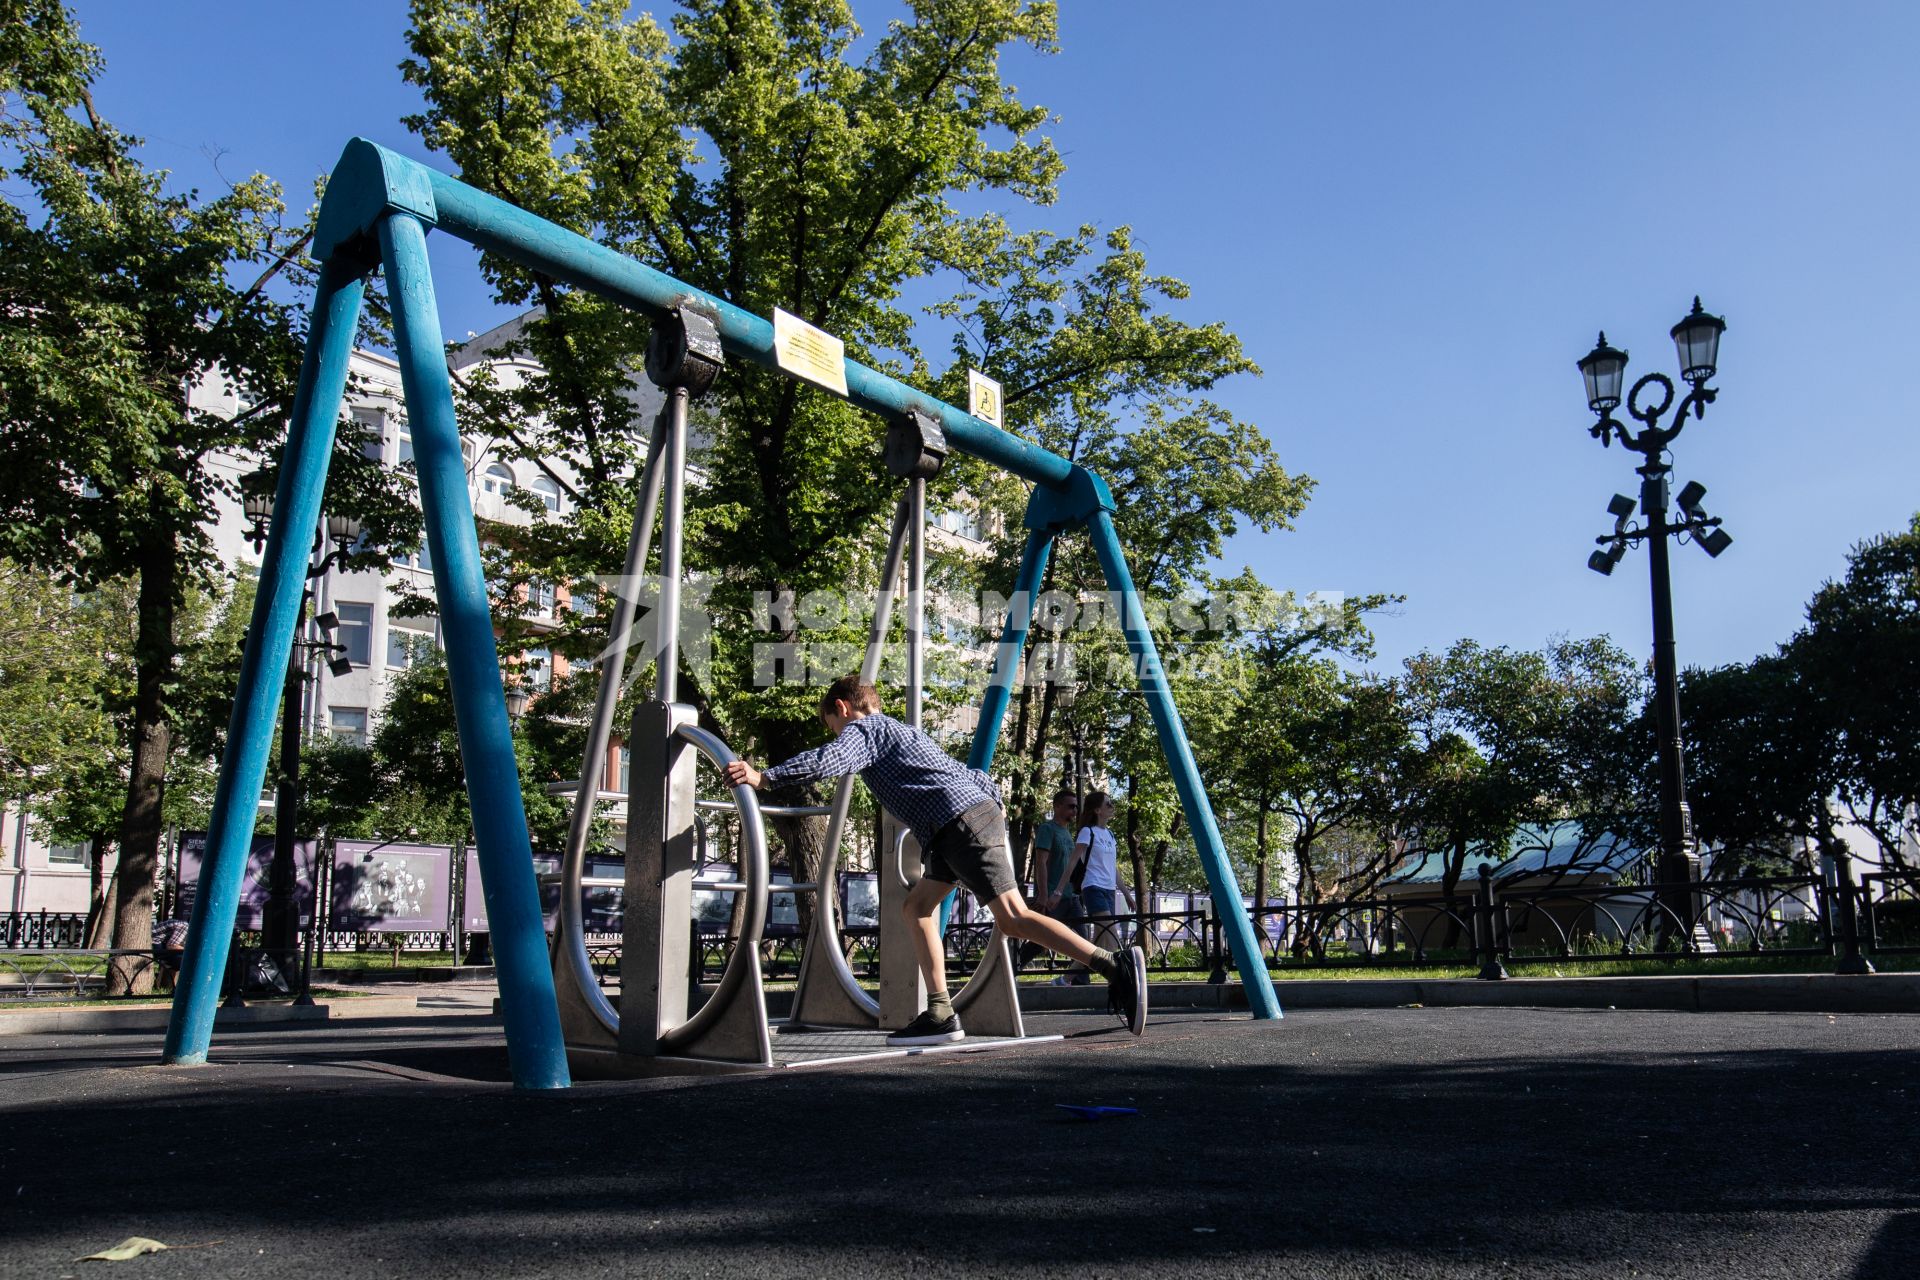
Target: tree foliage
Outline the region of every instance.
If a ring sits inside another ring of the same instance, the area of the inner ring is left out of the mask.
[[[1629,761],[1645,758],[1632,733],[1641,692],[1634,665],[1618,647],[1603,638],[1584,641],[1558,639],[1539,651],[1519,651],[1463,639],[1438,655],[1428,650],[1408,659],[1398,682],[1419,747],[1401,777],[1401,810],[1407,854],[1437,858],[1443,893],[1453,895],[1471,855],[1496,865],[1504,861],[1520,828],[1577,820],[1588,843],[1604,838],[1643,805]]]
[[[282,432],[301,345],[293,311],[266,288],[305,244],[305,225],[287,221],[278,185],[258,174],[213,197],[169,189],[168,176],[141,163],[138,140],[100,117],[91,94],[104,63],[59,0],[8,0],[0,26],[0,170],[11,190],[0,202],[0,554],[84,590],[122,581],[135,585],[138,624],[130,646],[133,677],[115,946],[146,947],[171,745],[180,699],[180,613],[193,590],[207,591],[220,574],[206,515],[233,492],[232,472],[215,459],[256,459]],[[236,387],[244,408],[236,414],[203,406],[194,388]],[[348,439],[337,468],[344,473],[368,468]],[[151,980],[115,969],[114,990]]]
[[[1152,270],[1126,226],[1060,235],[975,209],[983,195],[1016,208],[1050,205],[1063,167],[1043,107],[1024,101],[1001,72],[1007,49],[1055,50],[1055,6],[1030,0],[917,0],[902,19],[869,36],[841,0],[686,0],[663,25],[612,0],[413,0],[408,75],[428,104],[409,124],[473,183],[760,315],[780,307],[843,337],[850,355],[957,403],[971,367],[1003,382],[1008,428],[1101,471],[1121,501],[1118,524],[1143,591],[1199,593],[1235,528],[1282,529],[1303,507],[1311,482],[1283,471],[1262,433],[1204,395],[1228,377],[1258,372],[1225,326],[1177,317],[1187,286]],[[700,486],[689,498],[689,565],[710,577],[717,631],[711,680],[682,686],[735,748],[778,759],[812,741],[815,693],[790,686],[756,687],[754,642],[859,641],[861,620],[818,636],[753,632],[752,594],[871,589],[883,521],[898,491],[878,467],[882,424],[839,400],[748,364],[727,368],[701,413]],[[468,399],[469,422],[528,456],[563,456],[581,476],[574,507],[515,539],[523,573],[617,564],[633,502],[630,475],[649,426],[632,392],[646,327],[607,304],[505,263],[488,263],[500,299],[541,308],[512,349],[540,367],[517,389]],[[1016,529],[1026,487],[957,457],[932,487],[935,506],[961,501],[986,507],[989,529]],[[1009,535],[990,558],[941,556],[938,586],[952,600],[1009,588],[1017,539]],[[1010,753],[1022,790],[1060,753],[1032,693],[1023,693]],[[1099,585],[1090,555],[1068,539],[1052,578],[1068,591]],[[819,824],[786,823],[781,831],[801,873]],[[982,669],[931,694],[936,713],[978,689]],[[1086,721],[1145,723],[1085,707]]]

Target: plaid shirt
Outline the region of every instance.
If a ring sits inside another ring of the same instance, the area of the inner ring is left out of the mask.
[[[884,808],[912,830],[924,848],[939,830],[968,809],[986,801],[1000,804],[998,788],[986,774],[956,762],[927,735],[881,713],[871,713],[850,721],[831,743],[796,756],[763,772],[763,785],[773,789],[859,773]]]

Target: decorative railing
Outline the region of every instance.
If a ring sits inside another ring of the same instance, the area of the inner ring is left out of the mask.
[[[86,945],[87,913],[43,912],[0,912],[0,949],[13,950],[27,949],[80,948]]]

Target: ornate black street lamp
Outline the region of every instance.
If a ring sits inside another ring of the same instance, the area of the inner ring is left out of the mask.
[[[1685,485],[1676,499],[1682,518],[1669,520],[1669,447],[1691,415],[1699,420],[1718,393],[1706,384],[1715,372],[1724,320],[1704,312],[1697,296],[1691,312],[1671,329],[1683,380],[1690,386],[1664,429],[1659,421],[1673,405],[1674,383],[1662,373],[1650,373],[1636,381],[1626,399],[1629,415],[1643,425],[1637,434],[1611,415],[1620,405],[1627,352],[1609,346],[1603,332],[1594,350],[1579,361],[1590,409],[1599,417],[1589,432],[1607,447],[1615,438],[1645,459],[1635,471],[1643,478],[1638,506],[1645,524],[1629,526],[1636,504],[1631,497],[1616,494],[1607,506],[1616,521],[1613,531],[1595,539],[1601,548],[1590,555],[1589,568],[1609,575],[1633,542],[1647,541],[1650,553],[1655,679],[1654,702],[1658,743],[1660,818],[1660,882],[1667,887],[1662,900],[1689,946],[1710,945],[1698,917],[1690,886],[1699,879],[1699,860],[1686,799],[1667,542],[1670,536],[1695,542],[1712,557],[1718,557],[1733,540],[1700,505],[1707,489],[1695,481]],[[1642,395],[1655,387],[1658,400]]]
[[[268,877],[268,899],[263,912],[262,946],[291,983],[299,950],[299,921],[294,854],[300,798],[301,708],[308,654],[324,655],[334,676],[350,675],[353,666],[343,655],[347,647],[331,640],[338,623],[334,613],[322,613],[313,620],[321,635],[316,638],[305,637],[307,610],[313,598],[312,583],[322,577],[361,540],[360,522],[348,516],[328,515],[323,533],[316,531],[315,552],[329,541],[334,545],[308,566],[283,693],[279,770],[276,782],[274,849]],[[243,512],[250,525],[248,536],[257,552],[263,547],[273,512],[273,498],[266,473],[256,473],[244,482]],[[300,964],[299,1003],[311,1003],[306,967]],[[315,899],[313,928],[320,928],[322,905]]]

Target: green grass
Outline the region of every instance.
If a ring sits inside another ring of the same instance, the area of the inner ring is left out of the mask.
[[[401,951],[396,958],[395,952],[389,948],[360,951],[328,951],[324,958],[315,957],[315,971],[353,971],[434,968],[450,967],[458,963],[453,952]]]
[[[0,976],[10,977],[15,972],[35,976],[44,973],[72,972],[89,976],[103,973],[106,967],[107,957],[96,955],[40,955],[0,951]]]

